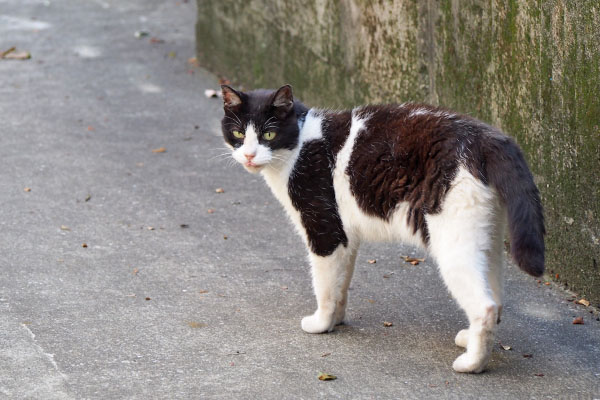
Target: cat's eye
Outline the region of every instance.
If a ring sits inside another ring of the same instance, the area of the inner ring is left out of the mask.
[[[236,130],[232,132],[234,137],[239,139],[243,139],[245,136],[245,134],[239,131]]]
[[[266,140],[273,140],[275,138],[276,134],[276,132],[267,132],[263,134],[263,138]]]

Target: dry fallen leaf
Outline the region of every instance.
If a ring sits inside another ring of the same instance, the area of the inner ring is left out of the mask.
[[[376,263],[376,259],[371,259],[367,261],[369,264],[374,264]]]
[[[196,322],[192,321],[190,321],[189,323],[188,321],[188,326],[192,328],[202,328],[207,326],[207,324],[203,323]]]
[[[205,294],[210,292],[207,290],[200,290],[199,293],[201,294]]]
[[[85,243],[84,242],[81,246],[84,248],[87,248],[89,246]]]
[[[145,300],[148,301],[152,299],[150,297],[146,297]]]
[[[404,261],[409,263],[412,265],[417,265],[421,262],[425,262],[425,258],[415,258],[408,256],[403,256],[401,257],[405,260]]]
[[[590,303],[588,300],[584,299],[581,299],[577,301],[577,304],[583,305],[587,307],[591,304]]]
[[[329,374],[325,373],[321,373],[318,375],[318,379],[322,381],[325,381],[334,380],[338,378],[334,375]]]
[[[223,193],[225,192],[223,188],[218,188],[214,190],[216,191],[214,192],[219,193]]]
[[[323,357],[323,358],[328,356],[332,354],[331,352],[327,352],[320,355],[322,356],[319,357]]]
[[[12,47],[7,50],[0,52],[0,59],[26,60],[31,58],[31,54],[29,52],[23,51],[16,51],[16,47]]]
[[[579,316],[580,317],[576,317],[573,321],[572,324],[579,324],[583,325],[584,323],[583,317]]]
[[[61,225],[60,228],[62,230],[66,231],[70,231],[70,228],[69,227],[65,225]]]
[[[226,236],[225,234],[223,237],[224,240],[227,240],[228,238],[227,234]]]
[[[393,323],[392,322],[384,321],[383,324],[385,327],[389,327],[393,326]]]
[[[166,148],[164,147],[159,147],[161,148],[153,149],[152,152],[155,153],[164,153],[166,152]]]
[[[27,187],[25,187],[24,190],[26,192],[31,192],[31,188]]]
[[[151,226],[149,226],[148,225],[147,230],[155,230],[155,228]]]

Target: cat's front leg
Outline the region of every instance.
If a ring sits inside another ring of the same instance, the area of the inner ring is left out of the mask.
[[[343,322],[347,301],[347,294],[354,269],[357,248],[353,247],[340,245],[331,255],[323,257],[310,253],[309,257],[312,269],[313,286],[317,301],[317,309],[314,314],[303,318],[301,324],[303,330],[309,333],[322,333],[332,331],[335,326]]]

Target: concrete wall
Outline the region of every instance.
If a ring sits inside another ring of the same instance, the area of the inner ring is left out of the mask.
[[[245,87],[274,87],[291,82],[297,96],[313,106],[345,107],[368,102],[424,101],[449,107],[472,115],[497,126],[516,138],[525,151],[543,196],[547,220],[547,269],[551,276],[596,303],[600,301],[600,2],[584,0],[444,0],[391,0],[387,1],[347,0],[198,0],[197,51],[201,64]]]

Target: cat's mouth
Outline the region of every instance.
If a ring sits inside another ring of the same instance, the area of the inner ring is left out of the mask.
[[[261,170],[264,166],[264,164],[256,164],[250,161],[248,161],[243,164],[246,169],[250,172],[255,173]]]

